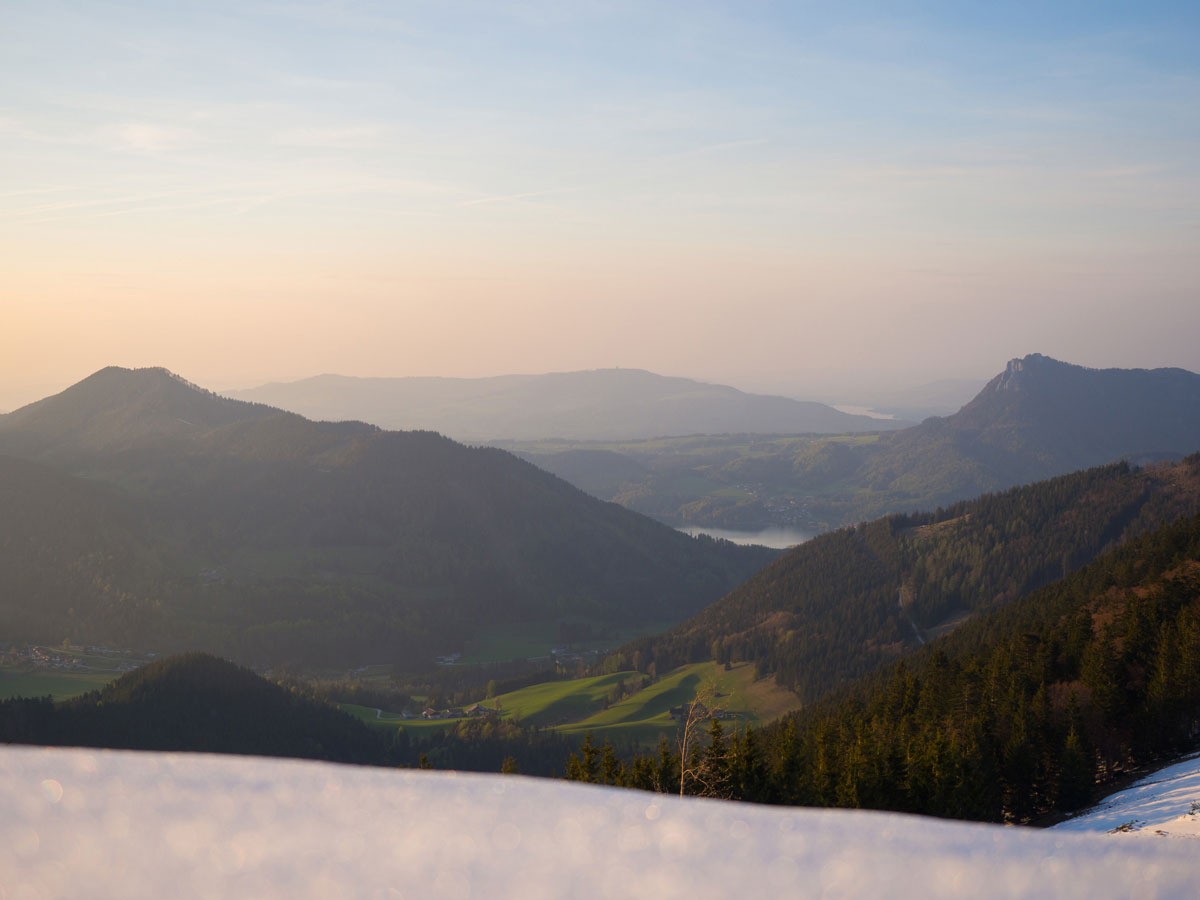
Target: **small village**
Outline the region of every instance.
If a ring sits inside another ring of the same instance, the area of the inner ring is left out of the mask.
[[[122,673],[132,671],[156,656],[153,652],[140,655],[131,650],[110,648],[96,645],[78,646],[65,642],[57,647],[42,645],[12,646],[0,652],[0,667],[32,666],[41,669],[81,672],[107,672]]]

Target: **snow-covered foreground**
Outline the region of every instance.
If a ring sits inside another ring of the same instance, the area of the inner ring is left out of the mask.
[[[525,778],[374,769],[295,761],[180,754],[0,747],[0,897],[242,897],[587,898],[918,897],[1195,898],[1200,880],[1200,857],[1184,842],[1119,842],[1108,838],[945,822],[890,814],[769,808],[671,797]]]
[[[1096,832],[1125,836],[1184,838],[1193,840],[1200,839],[1200,754],[1150,774],[1127,789],[1109,796],[1094,808],[1054,827],[1057,832]],[[1200,897],[1200,883],[1196,894]]]

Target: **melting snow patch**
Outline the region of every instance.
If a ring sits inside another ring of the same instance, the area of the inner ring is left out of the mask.
[[[1054,827],[1056,831],[1187,839],[1200,839],[1200,753],[1150,774],[1127,789],[1111,795],[1095,807]]]

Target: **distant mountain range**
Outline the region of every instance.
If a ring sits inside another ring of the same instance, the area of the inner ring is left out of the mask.
[[[931,509],[971,497],[1121,459],[1136,463],[1181,457],[1200,449],[1200,376],[1181,369],[1130,370],[1085,368],[1034,354],[1012,361],[958,412],[897,431],[856,436],[760,437],[741,435],[722,438],[627,443],[602,447],[562,442],[512,442],[504,446],[602,498],[613,500],[673,523],[752,528],[789,523],[817,529],[867,520],[886,513]]]
[[[320,420],[358,419],[389,429],[429,429],[456,439],[476,442],[552,438],[572,440],[618,440],[677,435],[739,433],[842,433],[887,430],[902,427],[907,423],[846,414],[821,403],[747,393],[728,387],[634,369],[607,369],[537,375],[514,375],[475,379],[431,378],[364,378],[324,375],[288,383],[274,383],[247,390],[228,392],[230,397],[264,403]]]
[[[0,631],[10,640],[111,642],[163,649],[208,648],[245,661],[337,664],[428,659],[502,623],[579,621],[610,627],[680,619],[716,599],[774,556],[771,552],[694,539],[617,506],[601,502],[503,451],[469,448],[430,432],[388,432],[360,422],[319,423],[268,407],[219,397],[160,369],[131,370],[111,367],[60,393],[0,418]]]

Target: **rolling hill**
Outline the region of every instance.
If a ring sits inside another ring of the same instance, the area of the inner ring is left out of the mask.
[[[121,676],[101,689],[56,703],[47,700],[19,699],[0,702],[0,740],[11,742],[151,750],[177,750],[295,757],[359,763],[381,763],[386,757],[386,743],[377,733],[333,707],[266,680],[255,673],[208,654],[192,653],[159,660]]]
[[[429,432],[387,432],[359,422],[312,422],[295,414],[215,396],[161,369],[113,369],[100,371],[71,389],[0,418],[0,491],[8,512],[0,528],[0,553],[7,553],[2,623],[12,639],[104,641],[169,649],[211,649],[247,661],[339,664],[429,658],[500,622],[577,620],[624,625],[682,618],[720,596],[771,558],[771,553],[694,539],[614,505],[603,503],[501,450],[469,448]]]
[[[599,370],[472,379],[430,378],[358,378],[326,374],[290,383],[274,383],[228,394],[235,398],[271,404],[316,419],[359,419],[390,429],[431,429],[457,439],[472,442],[527,439],[611,440],[676,435],[738,433],[839,433],[890,430],[906,424],[846,414],[820,403],[746,393],[730,387],[632,369]]]

